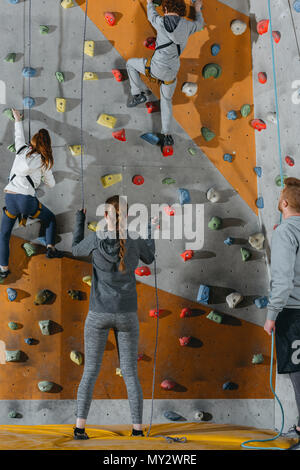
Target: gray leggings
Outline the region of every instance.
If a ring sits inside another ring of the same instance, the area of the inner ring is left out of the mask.
[[[289,374],[292,382],[295,394],[295,397],[298,410],[298,421],[297,426],[300,427],[300,371],[298,372],[293,372]]]
[[[91,403],[95,383],[98,377],[109,332],[111,328],[115,329],[117,339],[119,348],[120,360],[120,366],[127,390],[132,420],[132,424],[142,424],[143,402],[143,398],[142,389],[138,377],[137,369],[139,326],[138,318],[136,312],[122,313],[97,313],[89,311],[85,324],[84,334],[85,352],[85,362],[83,375],[77,393],[77,410],[76,417],[86,419],[88,415]]]

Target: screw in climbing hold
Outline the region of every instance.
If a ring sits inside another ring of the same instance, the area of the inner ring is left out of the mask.
[[[145,103],[145,105],[147,109],[148,114],[151,114],[159,111],[159,105],[156,103],[152,102],[149,102]]]
[[[208,142],[212,140],[215,136],[215,133],[208,128],[206,127],[202,127],[201,129],[201,133],[204,139]]]
[[[212,310],[212,311],[208,312],[210,313],[205,317],[208,319],[216,323],[221,324],[223,319],[222,315]]]
[[[101,177],[101,182],[104,188],[110,187],[111,186],[117,183],[122,181],[123,178],[121,173],[117,174],[109,174]]]
[[[261,233],[256,233],[250,236],[249,235],[248,241],[251,246],[256,249],[259,250],[263,249],[264,242],[265,238],[264,234],[260,232]]]
[[[16,322],[11,321],[11,322],[8,323],[8,327],[12,330],[17,330],[21,328],[21,325]]]
[[[256,204],[257,208],[262,209],[264,208],[264,202],[263,197],[260,197],[256,200]]]
[[[16,152],[15,145],[16,144],[12,144],[7,147],[7,148],[10,152],[15,153]]]
[[[40,30],[40,34],[45,35],[49,33],[49,27],[45,25],[40,25],[39,30]]]
[[[219,78],[222,72],[222,69],[220,65],[213,63],[209,63],[204,66],[202,70],[202,74],[203,78],[207,79],[211,77],[215,78],[215,79]]]
[[[276,186],[281,187],[281,175],[279,175],[275,178],[275,182]],[[288,177],[287,175],[283,175],[283,182],[284,184],[284,180]]]
[[[234,292],[226,296],[226,301],[229,307],[229,308],[233,309],[234,308],[243,300],[243,296],[239,293],[238,292]]]
[[[64,0],[61,2],[61,6],[65,9],[67,9],[75,6],[73,2],[73,0]]]
[[[86,276],[82,278],[82,282],[86,284],[90,287],[91,287],[92,281],[92,277],[90,276]]]
[[[249,104],[245,104],[241,107],[240,112],[242,116],[242,117],[246,118],[251,112],[251,106]]]
[[[254,300],[254,304],[255,304],[257,308],[261,309],[266,308],[269,302],[269,298],[266,296],[262,296],[264,297],[259,297]]]
[[[132,183],[139,186],[139,185],[143,185],[144,183],[144,179],[142,175],[135,175],[132,179]]]
[[[262,35],[268,32],[269,22],[269,20],[262,20],[257,23],[257,30],[258,34]]]
[[[116,368],[116,372],[115,372],[117,376],[123,377],[122,372],[123,371],[119,368]]]
[[[260,354],[254,354],[252,359],[252,363],[255,364],[260,364],[264,362],[264,358],[263,354],[259,353]]]
[[[82,299],[82,295],[81,291],[77,290],[69,289],[67,292],[70,297],[74,300],[80,300]]]
[[[25,242],[22,246],[25,251],[27,256],[30,257],[36,254],[36,250],[35,246],[30,243]]]
[[[295,0],[293,4],[293,6],[294,10],[298,13],[300,12],[300,0]]]
[[[254,167],[254,171],[258,177],[261,177],[262,175],[262,168],[260,167]]]
[[[215,203],[219,201],[221,197],[221,194],[214,188],[210,188],[207,192],[206,196],[207,198],[210,202]]]
[[[35,76],[36,74],[36,69],[31,67],[24,67],[22,71],[22,75],[26,78],[31,78]]]
[[[12,302],[16,300],[17,296],[17,292],[16,290],[11,288],[7,288],[7,290],[8,300]]]
[[[166,184],[168,185],[177,183],[176,182],[176,180],[172,178],[166,177],[168,178],[164,178],[162,181],[162,184]]]
[[[165,208],[164,206],[164,211],[167,215],[172,217],[173,216],[175,215],[175,210],[170,206],[166,206]]]
[[[35,344],[35,340],[32,338],[25,338],[24,340],[26,344],[31,345]]]
[[[151,309],[149,312],[149,316],[153,318],[161,317],[161,315],[164,311],[163,309],[159,309],[157,313],[157,309]]]
[[[114,77],[117,82],[120,82],[124,80],[124,78],[120,70],[118,69],[112,69],[112,73]]]
[[[241,35],[245,32],[247,28],[247,24],[240,20],[236,19],[231,22],[231,29],[234,35]]]
[[[144,133],[146,134],[142,134],[140,137],[147,142],[153,145],[157,145],[159,143],[160,139],[156,134],[152,133]]]
[[[286,163],[290,166],[291,166],[291,167],[295,165],[294,159],[292,157],[288,156],[286,156],[285,159]]]
[[[139,267],[135,269],[135,274],[139,276],[147,276],[151,275],[151,271],[149,267],[145,266],[141,266],[143,267]]]
[[[179,188],[178,191],[179,201],[180,205],[182,205],[187,204],[191,202],[191,198],[190,193],[187,189],[181,188]]]
[[[232,237],[228,237],[228,238],[224,240],[224,244],[225,244],[229,246],[233,244],[234,243],[234,239]]]
[[[172,390],[176,385],[177,384],[173,381],[168,379],[166,379],[162,381],[160,385],[162,389],[167,390]]]
[[[57,71],[55,74],[55,75],[57,79],[60,83],[64,82],[65,79],[64,76],[63,72]]]
[[[87,40],[86,42],[85,40],[84,53],[84,54],[89,55],[87,56],[93,57],[95,52],[95,42],[91,40]]]
[[[238,387],[238,385],[233,382],[227,381],[229,382],[224,383],[223,386],[223,390],[236,390]]]
[[[237,115],[237,114],[235,110],[230,110],[227,114],[227,119],[230,120],[236,120],[238,116]]]
[[[245,248],[242,247],[240,250],[242,258],[242,259],[244,262],[248,261],[251,257],[252,256],[250,251]]]
[[[116,24],[116,18],[114,14],[115,13],[110,12],[106,12],[104,15],[105,21],[106,21],[108,25],[113,26]]]
[[[8,117],[9,120],[13,121],[15,120],[13,114],[12,110],[9,108],[5,109],[4,109],[2,114],[3,114]]]
[[[230,154],[227,153],[223,155],[223,160],[226,161],[230,163],[232,163],[232,162],[234,158],[234,156]]]
[[[53,389],[54,385],[54,383],[49,381],[41,381],[38,383],[38,387],[41,392],[49,392]]]
[[[62,113],[66,111],[66,99],[62,98],[56,98],[56,108],[57,112],[61,112]]]
[[[52,324],[51,320],[42,320],[40,321],[39,322],[39,326],[42,334],[47,336],[51,335],[51,330]]]
[[[24,108],[29,108],[29,109],[33,107],[35,104],[35,99],[31,97],[25,97],[23,100],[23,104]]]
[[[83,363],[83,357],[81,353],[73,350],[70,354],[70,358],[75,364],[80,365]]]
[[[267,81],[267,74],[264,72],[259,72],[258,75],[258,80],[261,84],[265,84]]]
[[[181,318],[191,317],[192,315],[192,310],[189,308],[184,308],[181,310],[180,317]]]
[[[267,127],[264,121],[260,119],[255,119],[250,122],[251,126],[256,130],[260,131],[266,129]]]
[[[187,250],[185,251],[180,255],[184,261],[185,263],[188,260],[192,259],[192,258],[194,255],[194,251],[192,250]]]
[[[6,362],[19,362],[21,358],[21,352],[20,350],[10,351],[7,350],[5,351],[6,355]]]
[[[169,420],[173,421],[177,421],[183,418],[182,417],[182,416],[175,412],[171,411],[165,411],[164,413],[164,417]]]
[[[77,156],[81,155],[81,148],[83,151],[83,147],[82,149],[81,145],[71,145],[73,146],[68,146],[68,148],[70,151],[72,155],[73,156]]]
[[[143,43],[146,48],[153,50],[155,50],[156,46],[156,38],[154,37],[149,37],[143,42],[145,43]]]
[[[101,114],[98,119],[97,122],[99,124],[106,127],[111,128],[111,129],[115,127],[117,120],[118,119],[110,115],[105,114]]]
[[[86,81],[95,81],[99,80],[99,78],[97,74],[98,73],[92,72],[84,72],[83,80]]]
[[[50,302],[54,299],[55,295],[53,292],[47,289],[43,289],[43,290],[38,291],[36,295],[35,296],[34,304],[37,305],[43,305]]]
[[[204,285],[200,284],[197,296],[197,302],[203,304],[208,304],[209,302],[210,290],[209,286]]]
[[[197,91],[198,91],[198,87],[197,83],[189,82],[185,82],[182,87],[182,91],[187,97],[191,97],[195,95],[196,95]]]

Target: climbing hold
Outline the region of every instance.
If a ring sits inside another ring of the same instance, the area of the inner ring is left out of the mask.
[[[22,73],[23,76],[27,78],[32,77],[34,77],[36,74],[36,69],[31,67],[24,67]]]
[[[6,362],[18,362],[20,360],[21,356],[21,351],[19,350],[11,351],[7,351],[6,349]]]
[[[11,4],[15,4],[19,3],[20,0],[9,0],[7,1]]]
[[[204,285],[200,285],[197,296],[197,301],[198,303],[207,304],[209,303],[210,288],[208,286]]]
[[[160,318],[162,313],[163,313],[164,310],[163,309],[159,309],[157,313],[157,309],[153,309],[149,311],[149,316],[153,318],[157,318],[158,317]]]
[[[31,345],[33,345],[35,342],[36,341],[32,338],[27,338],[24,340],[26,344]]]
[[[120,70],[118,69],[112,69],[112,74],[113,74],[116,81],[119,82],[123,81],[124,79],[124,78]]]
[[[269,112],[267,115],[267,120],[272,123],[277,124],[277,117],[276,112]]]
[[[240,110],[242,117],[247,117],[251,112],[251,106],[248,104],[244,104],[241,108]]]
[[[222,323],[222,319],[223,319],[221,314],[217,313],[212,310],[213,311],[210,311],[206,318],[210,320],[220,324]]]
[[[162,151],[163,157],[165,157],[172,156],[173,154],[173,147],[168,145],[162,147]]]
[[[234,243],[234,239],[232,237],[228,237],[228,238],[224,240],[224,244],[225,244],[229,246],[233,244]]]
[[[188,149],[188,152],[193,156],[195,156],[197,154],[197,150],[195,148],[191,147]]]
[[[35,104],[35,99],[31,97],[25,97],[23,100],[24,109],[25,108],[32,108]]]
[[[85,72],[83,78],[83,80],[88,81],[92,81],[99,80],[99,78],[97,74],[98,73],[92,72]]]
[[[11,63],[15,62],[16,58],[16,53],[10,53],[5,57],[4,61]]]
[[[15,153],[16,152],[15,145],[16,144],[12,144],[7,147],[7,148],[10,152]]]
[[[144,359],[144,355],[142,352],[140,355],[139,353],[137,360],[138,362]]]
[[[81,300],[82,296],[81,291],[77,290],[70,290],[72,289],[68,290],[68,295],[74,300]]]
[[[255,364],[260,364],[264,362],[264,359],[263,354],[259,353],[261,354],[254,354],[252,359],[252,363]]]
[[[244,22],[240,20],[236,19],[231,22],[231,29],[234,35],[241,35],[245,32],[247,28],[247,24]]]
[[[264,72],[259,72],[258,75],[258,80],[261,84],[265,84],[267,81],[267,74]]]
[[[260,119],[253,119],[250,124],[254,129],[259,131],[259,132],[267,127],[264,121]]]
[[[290,166],[292,166],[290,167],[294,166],[295,163],[293,158],[289,156],[286,156],[285,159],[286,163]]]
[[[98,231],[97,230],[98,222],[96,221],[91,221],[93,222],[89,222],[88,225],[88,229],[94,232]]]
[[[227,114],[227,119],[230,120],[236,120],[238,116],[237,115],[237,114],[235,110],[230,110]]]
[[[262,175],[262,168],[260,167],[254,167],[254,172],[258,175],[256,176],[261,177]]]
[[[256,233],[250,236],[249,237],[248,241],[251,246],[256,249],[259,250],[263,249],[263,246],[265,238],[263,233]]]
[[[144,179],[142,175],[135,175],[132,179],[133,184],[138,185],[142,185],[144,183]]]
[[[52,389],[54,385],[54,383],[49,381],[41,381],[38,383],[38,387],[41,392],[50,392]]]
[[[164,178],[162,181],[162,184],[166,184],[168,185],[173,184],[177,183],[175,182],[177,181],[172,178],[166,177],[168,178]]]
[[[229,308],[233,309],[234,308],[243,300],[243,296],[239,293],[237,292],[233,292],[226,297],[226,301],[229,307]]]
[[[125,129],[121,129],[121,130],[113,132],[112,135],[114,138],[120,141],[126,141]]]
[[[210,188],[207,192],[206,196],[207,198],[210,202],[215,203],[219,201],[221,197],[221,194],[214,188]]]
[[[16,290],[11,288],[7,288],[7,290],[8,300],[12,302],[13,301],[17,298],[17,292]]]
[[[164,207],[164,212],[169,216],[173,216],[175,215],[175,211],[171,206],[168,206]]]
[[[263,197],[259,197],[256,201],[256,204],[257,208],[261,208],[260,209],[264,208],[264,202]]]
[[[104,15],[105,20],[110,26],[114,26],[116,22],[116,18],[114,14],[111,12],[106,12]]]
[[[233,161],[234,157],[233,155],[227,153],[223,155],[223,160],[231,163]]]
[[[232,382],[229,381],[223,384],[223,390],[234,390],[238,388],[237,384],[236,384]]]
[[[242,259],[244,262],[248,261],[251,257],[251,253],[245,248],[241,248],[240,250],[242,258]]]
[[[185,82],[182,87],[182,92],[188,97],[190,97],[196,95],[197,91],[198,91],[198,87],[197,83],[189,82]]]
[[[101,114],[98,119],[97,122],[97,123],[101,125],[112,129],[115,127],[117,120],[115,117],[105,114]]]
[[[139,267],[135,269],[135,274],[139,276],[147,276],[151,275],[151,270],[146,266],[141,266],[143,267]]]
[[[20,325],[18,323],[11,321],[13,322],[9,322],[8,325],[8,327],[12,330],[16,330],[20,329]]]
[[[120,368],[116,368],[116,375],[121,376],[119,377],[123,377],[122,372]]]
[[[95,56],[94,55],[95,49],[95,42],[91,40],[87,40],[89,41],[85,41],[84,52],[87,55],[91,57]]]
[[[111,186],[117,183],[122,181],[122,174],[118,173],[120,174],[109,174],[102,177],[101,176],[101,181],[104,188],[110,187]]]
[[[90,276],[86,276],[82,278],[82,281],[90,287],[91,287],[92,281],[92,277]]]
[[[66,99],[62,98],[56,98],[56,109],[58,112],[62,112],[62,113],[66,111]]]
[[[61,2],[61,6],[65,9],[66,9],[70,8],[74,6],[73,0],[64,0]]]
[[[156,38],[154,37],[148,37],[144,42],[144,46],[149,49],[155,50],[156,46]]]
[[[211,47],[211,54],[214,56],[218,55],[218,52],[219,54],[221,48],[219,44],[213,44]]]
[[[162,389],[166,390],[170,390],[174,388],[176,385],[176,383],[175,382],[171,380],[165,379],[166,380],[162,381],[160,385]]]
[[[43,335],[50,335],[51,333],[51,320],[43,320],[39,321],[39,326],[41,331]]]
[[[8,417],[14,419],[20,417],[20,415],[17,411],[13,410],[8,413]]]
[[[281,33],[278,31],[272,31],[272,36],[275,42],[275,43],[279,43],[281,38]]]
[[[275,182],[276,186],[280,187],[281,185],[282,187],[281,182],[281,175],[279,175],[275,178]],[[284,182],[284,181],[287,177],[287,175],[283,175],[283,184]]]
[[[181,419],[182,417],[182,416],[175,412],[171,411],[165,411],[164,413],[164,417],[169,420],[173,421],[177,421]]]
[[[190,194],[188,190],[183,188],[179,188],[178,191],[179,201],[181,206],[182,205],[187,204],[191,202],[191,198]]]
[[[158,144],[160,140],[158,136],[156,134],[150,133],[144,133],[146,134],[142,134],[140,137],[147,142],[153,145],[157,145]]]
[[[72,146],[68,146],[68,148],[73,156],[77,156],[81,155],[81,145],[74,145]]]
[[[5,109],[4,108],[3,114],[7,116],[11,121],[14,121],[15,120],[13,114],[12,110],[9,108]]]
[[[60,83],[64,82],[65,79],[64,76],[63,72],[57,71],[55,74],[55,75],[57,79]]]
[[[189,308],[184,308],[181,310],[180,317],[180,318],[184,318],[192,316],[192,310]]]
[[[183,252],[180,256],[183,258],[184,262],[186,262],[188,260],[192,259],[192,258],[194,255],[194,251],[192,250],[187,250]]]
[[[27,242],[22,245],[22,247],[23,247],[25,251],[27,256],[30,257],[36,254],[36,248],[31,243],[27,243]]]
[[[35,296],[34,304],[37,305],[42,305],[49,302],[50,301],[52,301],[54,297],[54,293],[47,289],[43,289],[43,290],[38,291],[36,295]]]
[[[208,128],[206,127],[202,127],[201,129],[201,133],[204,139],[208,142],[212,140],[215,136],[215,133]]]
[[[75,364],[80,365],[83,363],[83,357],[81,353],[73,350],[70,354],[70,358]]]
[[[195,420],[202,421],[204,418],[204,412],[200,411],[196,412],[194,416]]]
[[[212,230],[217,230],[221,229],[222,225],[222,219],[218,218],[220,217],[213,216],[215,217],[212,217],[208,224],[208,227]]]
[[[269,22],[269,20],[262,20],[257,23],[257,30],[258,34],[262,35],[268,32]]]
[[[45,25],[40,25],[39,30],[40,30],[40,34],[45,35],[49,33],[49,27]]]
[[[179,340],[180,346],[185,347],[183,346],[187,346],[190,342],[191,340],[191,336],[187,337],[180,337]]]
[[[300,0],[295,0],[293,6],[294,10],[299,13],[300,11]]]
[[[205,79],[212,77],[216,79],[217,78],[221,75],[222,71],[222,69],[219,65],[214,63],[209,63],[211,64],[206,64],[202,70],[202,74]]]
[[[259,297],[254,300],[254,302],[257,308],[262,309],[267,307],[269,300],[270,299],[266,296],[262,296],[264,297]]]

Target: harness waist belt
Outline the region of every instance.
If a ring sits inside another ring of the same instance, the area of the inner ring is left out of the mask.
[[[3,207],[3,212],[4,210],[5,215],[11,219],[15,219],[14,220],[18,218],[19,222],[19,226],[26,226],[26,224],[28,216],[24,216],[23,214],[14,215],[9,212],[6,207]],[[31,216],[29,216],[31,219],[35,219],[39,217],[40,214],[42,209],[42,205],[40,201],[38,201],[38,208],[35,214]]]

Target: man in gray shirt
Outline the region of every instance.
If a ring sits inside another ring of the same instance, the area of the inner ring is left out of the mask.
[[[276,340],[277,364],[278,373],[289,373],[294,389],[299,414],[298,421],[295,431],[300,437],[300,253],[299,249],[300,243],[300,180],[296,178],[288,178],[284,180],[285,186],[281,193],[278,208],[282,214],[283,220],[273,233],[271,251],[271,289],[266,322],[264,326],[265,330],[270,336],[274,331]]]

